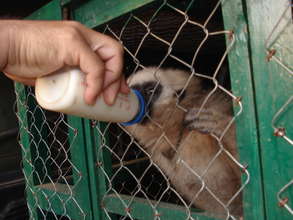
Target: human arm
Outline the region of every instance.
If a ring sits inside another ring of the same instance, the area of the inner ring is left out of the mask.
[[[38,77],[49,74],[65,66],[72,66],[79,67],[86,75],[86,82],[85,101],[89,104],[93,104],[99,94],[103,93],[103,96],[107,104],[113,104],[118,92],[127,93],[129,90],[121,73],[123,65],[123,48],[119,43],[110,37],[92,30],[77,22],[71,21],[39,21],[17,20],[0,20],[0,68],[9,78],[30,85],[34,85],[35,79]]]

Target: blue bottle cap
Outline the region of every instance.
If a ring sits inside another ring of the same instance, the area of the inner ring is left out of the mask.
[[[135,118],[132,120],[128,122],[120,123],[124,126],[130,126],[135,124],[141,122],[145,114],[146,110],[146,106],[144,98],[140,92],[137,90],[135,89],[131,90],[135,93],[139,101],[139,111]]]

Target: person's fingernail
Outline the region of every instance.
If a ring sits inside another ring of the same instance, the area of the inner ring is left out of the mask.
[[[115,90],[111,87],[109,87],[104,93],[105,97],[104,97],[107,104],[109,105],[113,105],[115,101],[116,97],[116,95]]]
[[[91,101],[91,105],[94,105],[95,104],[98,97],[97,95],[93,97]]]
[[[88,93],[90,92],[86,91],[84,97],[86,104],[90,105],[94,105],[97,98],[97,94],[96,96],[94,96]]]
[[[94,104],[93,100],[87,100],[87,104],[93,106],[91,105],[95,105]]]

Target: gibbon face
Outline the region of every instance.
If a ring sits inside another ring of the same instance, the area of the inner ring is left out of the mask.
[[[172,104],[178,105],[181,100],[185,98],[186,93],[194,92],[201,89],[200,83],[199,79],[196,79],[185,71],[174,69],[162,69],[154,67],[150,67],[139,71],[129,77],[127,81],[129,86],[134,89],[139,90],[145,99],[147,106],[148,118],[143,119],[143,123],[146,123],[152,117],[154,112],[160,111],[164,111],[163,107]]]

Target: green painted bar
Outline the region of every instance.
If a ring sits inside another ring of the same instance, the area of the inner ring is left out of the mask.
[[[250,180],[244,189],[243,196],[244,219],[255,220],[260,220],[265,219],[264,212],[263,196],[262,175],[260,159],[256,117],[255,108],[253,83],[252,78],[249,48],[249,39],[246,20],[244,15],[245,11],[241,0],[235,0],[231,1],[224,1],[222,4],[222,8],[225,30],[234,30],[235,42],[233,48],[228,55],[232,88],[233,94],[241,98],[241,100],[243,107],[243,112],[236,118],[237,132],[237,146],[239,151],[241,164],[248,165],[247,169],[250,174]],[[242,184],[246,181],[247,177],[243,173]],[[235,105],[234,112],[237,113],[240,108]],[[231,39],[227,39],[227,45],[231,43]]]
[[[86,214],[85,218],[84,217],[83,215],[84,213],[80,212],[80,205],[75,202],[76,201],[71,198],[77,195],[75,193],[71,194],[70,194],[68,189],[66,185],[62,184],[57,184],[53,187],[52,185],[50,190],[48,186],[36,186],[34,190],[34,197],[35,197],[38,204],[39,208],[53,212],[57,215],[64,216],[70,216],[70,218],[78,220],[81,219],[92,219],[90,217],[91,213],[85,213]],[[55,187],[56,191],[52,190]],[[64,188],[68,190],[61,189]],[[63,193],[66,192],[67,190],[67,193]]]
[[[60,1],[60,5],[63,6],[68,4],[72,2],[72,0],[58,0]]]
[[[109,21],[122,15],[133,10],[145,5],[145,4],[153,2],[155,0],[130,0],[132,1],[124,0],[89,0],[84,2],[77,4],[73,7],[74,9],[74,19],[82,23],[91,28],[93,28],[99,25]]]
[[[98,163],[100,164],[101,163],[103,168],[109,177],[111,178],[113,173],[112,167],[112,163],[111,154],[105,147],[101,154],[97,154]],[[104,197],[109,188],[109,184],[104,174],[101,169],[101,166],[95,166],[98,168],[99,186],[100,195],[99,198],[99,203],[100,207],[102,207],[101,200],[102,202],[102,197]],[[104,132],[106,128],[107,124],[108,123],[99,122],[98,126],[99,126],[100,131]],[[95,129],[95,139],[96,137],[98,142],[95,143],[102,143],[102,137]],[[110,146],[109,134],[104,135],[105,140],[105,144],[109,146]],[[116,215],[110,215],[111,219],[112,220],[116,220],[118,219]],[[107,219],[106,215],[105,214],[103,209],[102,212],[103,219]],[[97,145],[96,148],[97,150]]]
[[[289,16],[286,16],[287,20],[287,25],[278,30],[280,25],[276,25],[285,9],[285,7],[289,7],[289,0],[283,0],[276,1],[272,0],[261,0],[257,1],[251,0],[247,0],[247,7],[249,26],[249,30],[253,68],[253,75],[256,98],[256,103],[258,120],[262,159],[264,173],[263,175],[265,194],[266,215],[268,220],[287,220],[292,219],[292,215],[283,207],[278,206],[277,194],[282,187],[292,179],[293,173],[293,165],[292,161],[293,155],[293,150],[291,145],[281,138],[274,136],[274,132],[271,123],[275,114],[292,95],[293,87],[293,77],[282,67],[272,59],[268,62],[266,56],[267,56],[265,44],[268,37],[273,30],[279,32],[273,40],[271,49],[276,49],[276,56],[280,56],[285,60],[289,61],[292,70],[292,63],[293,57],[292,50],[285,51],[281,49],[281,45],[285,48],[292,48],[292,32],[293,28],[292,19],[291,8],[289,8]],[[277,123],[286,128],[287,135],[292,139],[293,135],[292,118],[293,118],[292,103],[290,108],[285,112]],[[293,189],[291,185],[286,192],[284,197],[288,197],[288,204],[293,208]]]
[[[130,196],[120,194],[119,197],[115,194],[111,194],[104,197],[103,204],[108,211],[114,213],[122,215],[127,217],[127,213],[131,214],[131,218],[142,220],[146,220],[155,219],[156,216],[158,216],[160,220],[166,220],[177,219],[175,220],[184,219],[190,219],[187,217],[191,217],[198,220],[216,220],[221,218],[212,217],[207,216],[203,213],[199,213],[191,212],[190,216],[186,209],[177,205],[163,202],[156,206],[156,214],[150,203],[154,204],[158,203],[156,201],[148,200],[136,197],[134,198]],[[130,207],[125,207],[121,200],[126,204],[131,204]]]
[[[59,0],[52,0],[51,2],[39,9],[34,12],[29,16],[25,19],[40,20],[61,20],[62,16],[61,15],[61,9]]]
[[[73,166],[73,184],[72,188],[75,194],[74,198],[85,213],[87,213],[86,219],[93,219],[92,212],[91,200],[90,183],[89,177],[90,175],[87,164],[88,160],[86,152],[86,145],[84,129],[83,124],[83,119],[73,116],[67,116],[68,124],[73,128],[69,128],[70,155],[71,159],[70,159]],[[79,211],[73,209],[72,212],[68,214],[78,215],[78,213],[73,213]]]
[[[111,157],[109,153],[104,151],[98,154],[98,152],[102,144],[102,136],[97,131],[95,127],[92,127],[91,120],[85,120],[85,131],[87,147],[88,162],[89,172],[91,173],[90,177],[90,181],[92,198],[92,202],[94,219],[100,220],[107,219],[106,215],[101,207],[101,203],[102,199],[106,192],[108,188],[108,183],[105,176],[104,172],[102,172],[101,167],[102,166],[108,175],[111,176],[112,170]],[[105,128],[105,123],[99,123],[96,125],[102,133]],[[110,217],[114,220],[117,218],[114,215]],[[106,144],[108,141],[105,135],[106,140]]]
[[[92,206],[93,218],[96,220],[100,220],[104,219],[103,213],[100,207],[100,198],[103,196],[99,189],[99,185],[104,184],[104,178],[98,178],[98,173],[96,163],[97,165],[97,154],[95,146],[95,141],[93,128],[91,126],[91,121],[89,120],[84,120],[85,134],[86,148],[86,152],[88,160],[88,165],[89,173],[92,175],[89,175],[90,189],[92,197]]]

